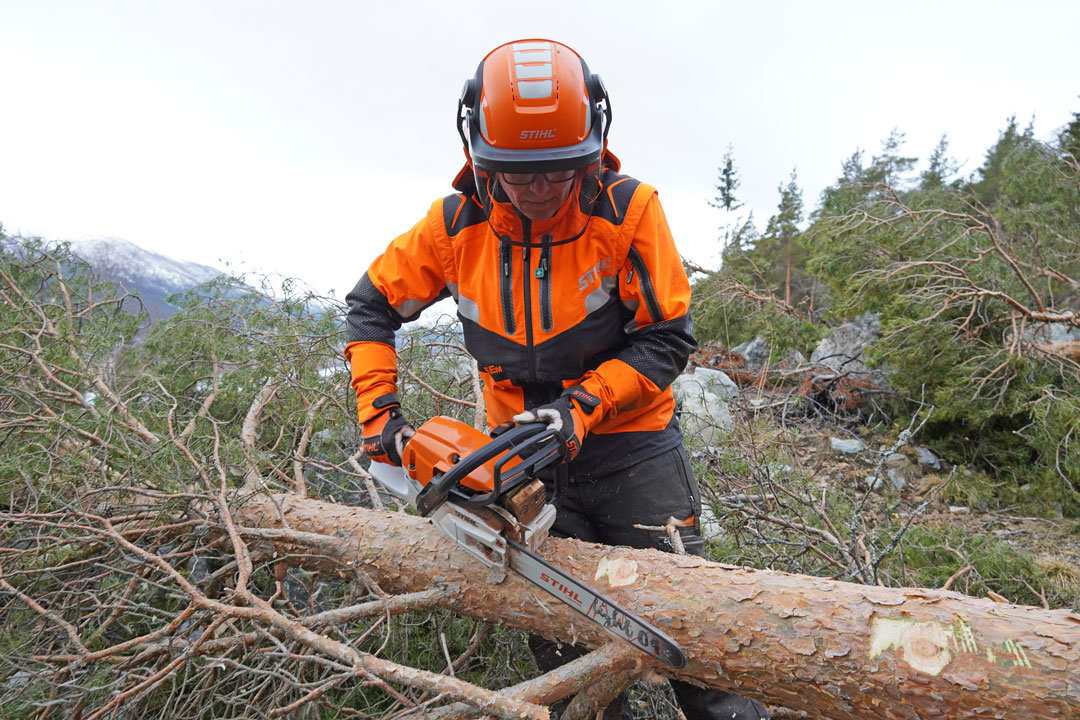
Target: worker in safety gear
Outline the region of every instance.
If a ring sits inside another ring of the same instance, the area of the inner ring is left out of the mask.
[[[396,380],[395,331],[435,301],[453,296],[467,348],[479,365],[489,429],[542,419],[558,430],[568,457],[557,489],[554,477],[544,478],[558,510],[552,533],[595,542],[672,550],[667,533],[634,527],[667,525],[674,518],[688,552],[705,554],[699,528],[700,497],[683,445],[670,386],[696,347],[689,310],[691,290],[655,189],[620,172],[620,163],[606,147],[613,112],[605,87],[574,50],[556,41],[533,39],[507,43],[491,50],[465,85],[455,117],[468,160],[453,182],[456,193],[435,201],[421,221],[389,244],[348,295],[346,358],[350,363],[365,451],[373,461],[400,464],[403,447],[413,431],[400,406]],[[687,718],[768,718],[762,705],[738,696],[671,681]],[[549,670],[579,655],[582,649],[533,638],[530,642],[542,670]],[[624,695],[609,707],[605,717],[629,716]]]

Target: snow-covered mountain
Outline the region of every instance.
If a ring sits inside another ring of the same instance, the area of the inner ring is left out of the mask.
[[[154,321],[172,314],[177,309],[164,301],[170,294],[190,289],[223,274],[220,270],[209,266],[188,262],[182,262],[144,249],[126,240],[108,237],[76,240],[71,241],[72,252],[86,261],[101,278],[115,282],[131,292],[137,293]]]

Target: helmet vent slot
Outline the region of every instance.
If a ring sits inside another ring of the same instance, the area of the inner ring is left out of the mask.
[[[535,63],[543,62],[552,63],[552,51],[548,48],[541,50],[533,50],[521,51],[515,50],[513,54],[514,62],[520,64],[532,62]]]
[[[540,80],[518,81],[517,86],[519,96],[524,99],[537,99],[548,98],[552,96],[553,86],[552,80]]]
[[[548,79],[552,77],[552,67],[551,63],[545,63],[534,65],[525,65],[517,64],[515,67],[515,75],[518,80],[542,79]]]
[[[518,51],[543,50],[549,50],[551,47],[551,43],[547,41],[536,41],[532,42],[520,42],[512,43],[513,50]]]

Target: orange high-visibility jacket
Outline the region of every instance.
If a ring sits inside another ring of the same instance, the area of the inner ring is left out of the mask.
[[[695,347],[689,310],[690,286],[654,188],[617,172],[619,161],[607,153],[599,187],[587,193],[594,200],[569,201],[550,221],[532,222],[517,213],[508,202],[495,202],[488,223],[468,172],[459,175],[454,187],[463,192],[435,201],[425,218],[389,244],[348,296],[347,349],[361,423],[377,413],[372,401],[397,389],[394,331],[434,302],[449,295],[455,299],[467,349],[479,363],[489,427],[510,419],[514,414],[555,400],[565,388],[580,385],[601,402],[587,418],[589,433],[573,466],[577,477],[612,472],[658,454],[682,442],[669,383],[681,372]],[[579,233],[588,219],[584,234],[568,243],[558,243]]]

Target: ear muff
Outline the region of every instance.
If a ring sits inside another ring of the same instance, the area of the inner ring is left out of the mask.
[[[476,98],[477,79],[469,78],[465,82],[458,104],[455,122],[457,129],[462,140],[465,151],[471,162],[471,156],[469,156],[469,147],[467,129],[473,120],[473,115]],[[478,73],[482,71],[482,64]]]
[[[596,107],[600,108],[602,103],[602,109],[604,125],[603,130],[603,139],[606,147],[607,135],[611,125],[612,117],[611,102],[601,77],[597,74],[588,73],[586,68],[587,76],[586,84],[590,100]]]

